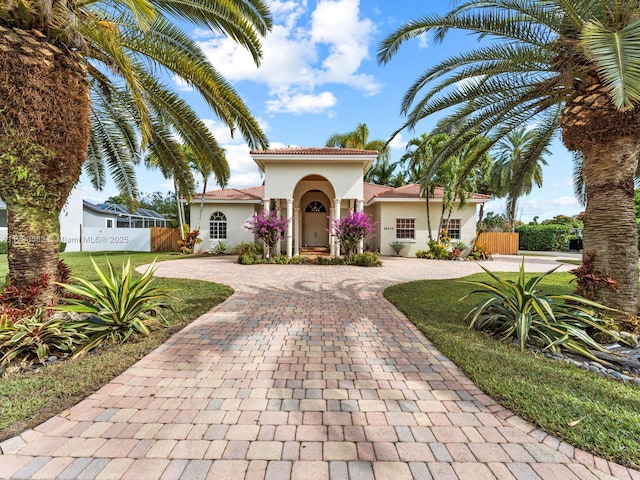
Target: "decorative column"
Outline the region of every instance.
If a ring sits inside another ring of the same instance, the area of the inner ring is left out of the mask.
[[[357,200],[356,203],[356,211],[359,212],[363,212],[364,207],[364,203],[363,200]],[[358,253],[362,253],[364,249],[364,239],[362,238],[359,243],[358,249]]]
[[[300,228],[300,208],[295,206],[294,212],[295,212],[293,221],[294,223],[294,235],[295,239],[294,246],[294,255],[300,255],[300,245],[301,241]]]
[[[334,211],[334,223],[336,223],[340,220],[341,210],[341,199],[339,198],[335,198],[337,199],[334,199],[335,204]],[[337,237],[336,236],[334,241],[335,241],[334,254],[335,258],[340,256],[340,243]]]
[[[290,198],[285,201],[287,206],[286,217],[288,222],[287,226],[286,239],[286,253],[287,257],[292,257],[292,249],[293,243],[292,230],[293,226],[292,222],[293,210],[293,199]]]
[[[263,212],[267,215],[270,210],[270,199],[268,198],[264,198],[263,201]],[[264,244],[265,252],[265,258],[269,258],[270,257],[270,253],[269,248],[266,244]]]
[[[275,203],[275,210],[276,208],[278,218],[281,219],[283,216],[283,214],[281,206],[281,200],[276,198]],[[276,249],[277,255],[281,255],[282,251],[281,241],[279,238],[276,243]]]
[[[332,207],[330,207],[329,212],[330,221],[329,222],[329,240],[330,256],[335,256],[335,240],[334,231],[332,227],[333,223],[333,219],[335,218],[335,209]]]

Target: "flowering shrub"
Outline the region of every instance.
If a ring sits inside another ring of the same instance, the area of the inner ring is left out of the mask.
[[[199,236],[199,230],[197,229],[190,232],[188,225],[185,225],[185,236],[184,240],[178,240],[178,246],[182,252],[186,255],[194,252],[195,245],[196,245],[202,242],[202,240]]]
[[[357,252],[360,241],[364,238],[372,236],[377,222],[372,224],[370,216],[363,212],[356,211],[348,214],[346,217],[333,221],[331,227],[333,234],[337,236],[343,252],[348,260],[352,258]]]
[[[266,212],[256,213],[251,217],[243,227],[252,232],[258,238],[262,240],[267,248],[264,254],[272,253],[278,240],[283,239],[289,223],[286,218],[279,218],[277,209]]]

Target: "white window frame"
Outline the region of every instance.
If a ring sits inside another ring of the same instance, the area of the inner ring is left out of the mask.
[[[213,240],[226,240],[228,235],[228,223],[226,215],[221,211],[217,210],[211,213],[209,224],[209,238]]]
[[[105,228],[114,228],[114,219],[112,218],[106,218],[105,221]]]
[[[415,217],[398,217],[395,219],[396,233],[395,231],[397,241],[415,241],[416,238]],[[409,237],[410,236],[400,236],[399,234],[401,230],[405,231],[406,230],[408,234],[411,229],[413,232],[413,236]],[[412,227],[403,226],[405,227],[399,227],[399,222],[405,222],[408,221],[412,222]]]

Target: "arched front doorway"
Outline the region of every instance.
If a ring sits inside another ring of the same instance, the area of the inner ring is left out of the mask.
[[[310,190],[303,195],[301,199],[300,205],[302,216],[302,248],[329,248],[329,219],[331,204],[329,199],[326,194],[319,190]]]

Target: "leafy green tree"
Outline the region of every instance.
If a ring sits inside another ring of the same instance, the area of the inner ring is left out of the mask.
[[[534,184],[541,188],[543,181],[542,165],[548,165],[543,156],[551,154],[546,147],[542,152],[538,151],[536,143],[538,134],[537,128],[528,130],[524,126],[508,133],[503,139],[499,141],[494,150],[496,158],[492,173],[494,191],[498,197],[506,196],[506,210],[510,225],[510,231],[514,231],[515,227],[517,204],[520,197],[527,195],[532,191]],[[530,147],[536,150],[536,156],[529,154]]]
[[[330,136],[325,145],[326,147],[343,148],[378,151],[378,156],[374,165],[367,173],[364,179],[366,182],[377,183],[379,168],[389,168],[390,149],[384,140],[369,140],[369,129],[365,123],[359,123],[355,130],[345,133],[336,133]]]
[[[544,225],[552,224],[557,225],[566,225],[574,229],[579,229],[583,228],[583,222],[575,217],[563,215],[557,215],[551,219],[545,220],[541,223]]]
[[[157,153],[154,158],[185,163],[173,140],[177,137],[204,159],[217,145],[210,132],[190,107],[156,77],[156,72],[163,71],[179,77],[195,90],[223,123],[240,132],[252,148],[266,147],[268,143],[259,125],[235,91],[209,62],[197,43],[181,30],[181,25],[195,26],[228,36],[248,50],[257,65],[261,57],[260,38],[272,28],[268,5],[262,0],[196,0],[185,2],[170,0],[149,0],[74,2],[44,2],[33,0],[5,0],[0,6],[0,185],[0,196],[7,203],[9,236],[8,256],[10,280],[23,287],[44,273],[54,278],[58,262],[59,214],[85,163],[96,187],[103,187],[108,167],[124,195],[132,204],[137,194],[132,165],[141,159],[141,147]],[[42,296],[46,303],[54,293],[52,288]]]
[[[506,215],[493,212],[489,211],[483,219],[479,222],[478,229],[479,231],[500,232],[505,232],[510,230],[510,223]]]
[[[404,184],[402,175],[396,172],[396,164],[390,162],[389,157],[385,157],[377,160],[367,173],[365,177],[365,180],[371,183],[396,187]]]
[[[539,135],[528,151],[530,156],[539,157],[560,128],[565,147],[582,155],[587,204],[585,216],[584,253],[595,254],[594,268],[619,283],[617,289],[600,289],[596,300],[635,316],[638,311],[638,252],[633,189],[640,144],[640,2],[609,0],[515,0],[465,0],[459,2],[445,15],[426,15],[410,21],[388,36],[379,46],[378,61],[387,64],[406,40],[432,32],[437,43],[444,41],[451,30],[462,30],[476,35],[481,41],[475,49],[456,54],[428,68],[409,88],[402,101],[401,110],[408,117],[404,127],[415,127],[422,119],[437,114],[446,114],[440,128],[459,122],[457,137],[441,152],[440,161],[444,161],[464,147],[470,137],[484,134],[488,140],[487,150],[523,124],[537,123]]]
[[[137,207],[152,210],[162,215],[167,221],[167,226],[173,228],[179,228],[179,219],[178,208],[176,200],[175,192],[168,192],[163,194],[162,192],[153,192],[151,193],[140,193],[138,200]],[[110,204],[127,205],[127,199],[119,195],[108,197],[104,204]],[[189,204],[185,204],[185,217],[188,221],[190,215]]]

